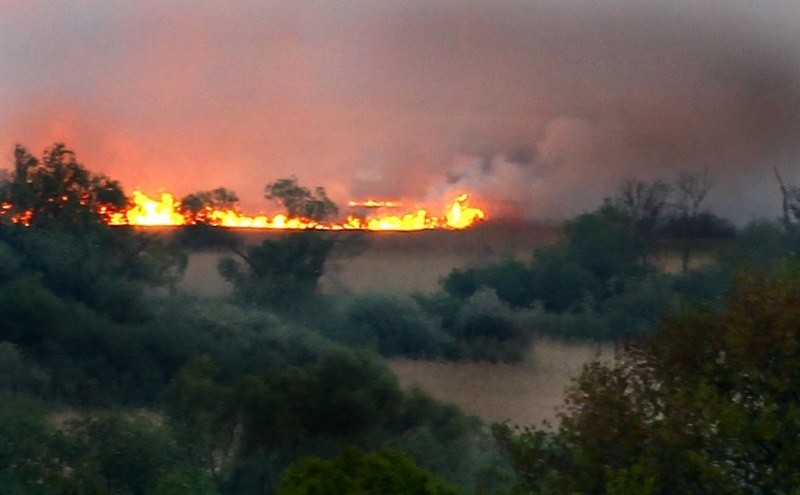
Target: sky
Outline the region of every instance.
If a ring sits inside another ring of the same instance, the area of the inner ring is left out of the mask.
[[[138,187],[148,194],[169,190],[178,196],[222,186],[237,192],[247,210],[270,210],[262,192],[267,183],[293,175],[307,187],[323,186],[337,203],[370,197],[405,200],[408,204],[442,205],[463,190],[496,215],[552,221],[594,209],[627,178],[673,180],[679,172],[708,169],[715,182],[707,206],[738,222],[779,214],[780,195],[773,169],[778,168],[786,181],[800,186],[800,3],[795,0],[672,0],[668,1],[624,0],[372,0],[286,1],[118,0],[22,1],[0,0],[0,167],[10,168],[17,142],[38,155],[55,142],[65,142],[89,169],[118,179],[128,193]]]

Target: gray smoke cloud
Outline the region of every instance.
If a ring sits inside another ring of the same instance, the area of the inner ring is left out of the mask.
[[[0,0],[0,154],[8,164],[14,142],[38,151],[58,140],[67,142],[87,166],[119,178],[127,188],[170,189],[178,195],[223,185],[237,191],[249,208],[267,208],[261,193],[265,183],[294,173],[306,185],[323,185],[338,201],[375,196],[434,203],[465,189],[500,213],[538,219],[561,218],[596,207],[627,176],[670,179],[680,171],[708,168],[717,181],[708,203],[720,213],[739,221],[778,214],[779,198],[772,167],[778,167],[789,182],[800,183],[800,3],[793,1],[750,2],[743,0],[693,2],[541,0],[398,2],[355,0],[324,2],[233,1],[223,4],[172,0],[117,2],[95,0],[14,2]]]

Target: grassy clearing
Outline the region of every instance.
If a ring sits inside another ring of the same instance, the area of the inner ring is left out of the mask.
[[[564,390],[570,379],[578,374],[586,362],[596,357],[610,358],[613,351],[610,346],[588,343],[569,343],[544,339],[536,342],[527,359],[519,364],[510,364],[462,361],[456,362],[440,362],[397,359],[390,361],[390,366],[404,387],[418,386],[438,399],[456,404],[469,413],[477,415],[489,421],[508,421],[518,425],[537,424],[544,420],[555,420],[556,408],[562,403]]]

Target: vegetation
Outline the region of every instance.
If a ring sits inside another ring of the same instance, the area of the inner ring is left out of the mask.
[[[9,179],[0,185],[0,202],[11,206],[1,217],[7,222],[14,218],[33,227],[85,229],[97,224],[125,206],[126,199],[119,183],[105,176],[93,174],[77,161],[73,152],[60,142],[45,151],[41,159],[36,158],[23,147],[18,145],[14,151],[14,167]]]
[[[535,251],[529,260],[506,258],[478,267],[456,270],[442,280],[441,292],[408,296],[388,294],[321,295],[318,282],[334,249],[358,249],[358,239],[344,242],[318,231],[271,237],[258,245],[246,246],[233,234],[203,223],[205,208],[235,208],[236,194],[222,188],[186,196],[183,207],[200,222],[172,239],[107,225],[108,216],[126,203],[118,183],[88,171],[64,145],[57,144],[37,158],[18,146],[13,171],[0,181],[0,319],[0,485],[5,493],[165,494],[438,493],[798,493],[798,423],[800,265],[790,259],[800,250],[797,220],[755,222],[734,233],[728,223],[699,207],[711,184],[706,175],[683,175],[674,185],[629,181],[597,210],[564,222],[562,241]],[[549,427],[494,425],[494,442],[482,422],[415,390],[402,390],[381,356],[516,361],[534,340],[534,331],[563,337],[616,340],[620,349],[615,362],[591,362],[568,392],[559,424]],[[186,263],[186,249],[217,248],[229,253],[219,270],[234,285],[231,297],[202,299],[179,294],[174,289]],[[291,177],[267,185],[265,197],[310,220],[323,220],[337,211],[322,189],[308,190]],[[695,268],[683,241],[728,238],[707,266]],[[678,242],[682,270],[670,274],[656,268],[659,245]]]
[[[237,204],[239,200],[238,196],[234,192],[222,187],[207,191],[201,191],[190,194],[184,197],[180,201],[180,209],[182,213],[197,222],[207,222],[206,214],[208,210],[235,210]]]
[[[273,494],[285,468],[310,456],[333,458],[352,446],[368,451],[381,444],[393,450],[388,458],[411,459],[404,473],[431,471],[425,475],[432,487],[446,486],[438,477],[467,490],[476,484],[482,465],[499,459],[481,422],[415,391],[402,391],[383,361],[369,351],[352,351],[331,342],[323,331],[283,311],[302,298],[303,304],[322,303],[316,285],[332,243],[328,238],[314,236],[286,237],[242,252],[251,259],[232,300],[201,300],[172,293],[187,258],[183,248],[166,237],[149,236],[126,227],[109,227],[104,220],[105,203],[87,201],[85,192],[55,209],[64,191],[82,191],[85,177],[94,177],[58,144],[41,161],[57,164],[28,181],[11,174],[0,185],[4,200],[12,202],[31,192],[33,201],[15,204],[0,226],[0,445],[0,487],[11,493],[128,493],[137,494],[202,493]],[[39,161],[20,151],[17,156],[32,174]],[[196,195],[202,202],[220,197],[213,190],[211,196]],[[73,172],[49,177],[60,172],[60,163]],[[238,241],[224,249],[241,250]]]
[[[608,340],[650,331],[662,315],[672,313],[681,302],[718,301],[732,273],[746,264],[770,265],[793,250],[792,234],[773,223],[754,224],[745,228],[737,239],[732,240],[735,230],[729,222],[699,208],[711,184],[707,174],[680,174],[676,187],[663,182],[645,183],[631,179],[623,183],[617,196],[610,198],[594,212],[583,214],[564,222],[562,242],[536,250],[528,263],[510,258],[481,267],[454,271],[442,281],[443,294],[438,297],[465,301],[481,290],[492,290],[525,327],[560,337]],[[715,261],[701,268],[689,269],[692,247],[702,240],[711,240],[728,239],[727,247],[721,250]],[[657,268],[654,257],[660,243],[678,246],[681,257],[681,273],[669,274]],[[674,204],[670,201],[671,191],[680,191]],[[767,247],[756,245],[767,241]],[[763,236],[759,241],[751,236]]]
[[[287,470],[280,484],[279,495],[354,495],[366,493],[372,494],[423,495],[456,495],[456,489],[448,486],[427,472],[419,468],[411,459],[399,452],[385,449],[373,454],[366,454],[357,449],[350,448],[345,450],[339,458],[330,461],[319,458],[308,458]]]
[[[800,265],[794,262],[782,266],[774,276],[750,275],[740,277],[721,308],[686,309],[664,320],[655,335],[628,343],[612,363],[595,362],[588,365],[568,393],[566,407],[556,430],[498,425],[493,429],[518,473],[517,489],[522,493],[630,493],[653,494],[682,493],[797,493],[800,484],[796,468],[800,455],[796,439],[799,433],[800,328],[797,302],[800,297]]]
[[[233,249],[239,260],[227,256],[219,262],[219,272],[227,280],[233,284],[235,295],[241,302],[265,306],[276,310],[294,312],[307,309],[317,298],[319,280],[323,274],[325,264],[338,241],[328,233],[310,230],[288,234],[280,238],[266,239],[258,246]],[[265,197],[280,204],[289,216],[302,218],[312,221],[322,221],[336,214],[338,210],[336,206],[327,196],[323,188],[317,187],[313,193],[308,189],[299,185],[296,178],[279,180],[266,186]]]

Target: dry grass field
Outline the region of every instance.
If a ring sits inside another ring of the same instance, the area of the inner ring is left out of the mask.
[[[586,362],[594,358],[605,359],[612,356],[612,347],[589,343],[569,343],[543,339],[536,342],[523,363],[514,364],[467,362],[438,362],[398,359],[390,361],[391,368],[405,387],[417,386],[440,400],[458,405],[466,412],[480,416],[488,421],[509,422],[520,425],[539,424],[544,420],[553,421],[556,417],[556,410],[562,403],[564,392],[571,378],[579,373]]]
[[[559,235],[557,229],[536,224],[500,222],[488,222],[472,229],[461,231],[426,231],[406,233],[396,232],[365,233],[366,249],[356,256],[333,255],[326,267],[326,273],[321,282],[324,292],[331,293],[393,292],[398,293],[427,292],[437,290],[439,279],[454,269],[480,265],[509,254],[527,260],[535,248],[555,241]],[[227,283],[217,274],[216,267],[220,254],[211,251],[191,254],[183,282],[180,286],[181,290],[199,295],[223,295],[229,290]],[[274,232],[242,231],[247,243],[254,244],[267,237],[282,235]],[[346,236],[351,234],[344,232],[336,235]]]
[[[488,222],[475,228],[464,231],[428,231],[412,233],[367,233],[368,245],[364,251],[353,257],[333,257],[328,264],[322,284],[326,293],[352,293],[379,292],[402,293],[437,291],[439,279],[454,269],[480,265],[509,254],[527,260],[535,248],[556,241],[559,235],[556,229],[542,225]],[[529,424],[555,418],[555,408],[561,403],[564,389],[570,378],[580,372],[584,363],[602,351],[607,356],[611,353],[593,344],[567,343],[546,340],[535,343],[526,360],[517,365],[465,362],[454,363],[406,360],[393,360],[390,365],[404,387],[418,386],[440,400],[457,404],[469,413],[478,415],[490,421],[509,421],[519,424]],[[228,285],[216,272],[218,253],[198,253],[191,256],[181,289],[199,295],[221,295],[229,291]],[[247,243],[254,243],[275,233],[246,232]]]

